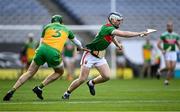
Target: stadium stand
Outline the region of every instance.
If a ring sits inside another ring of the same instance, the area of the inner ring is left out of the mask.
[[[171,19],[174,21],[175,25],[175,31],[179,33],[180,33],[180,23],[178,22],[180,18],[180,15],[177,13],[180,12],[180,6],[179,8],[180,2],[177,1],[179,0],[149,0],[151,1],[143,0],[116,0],[116,10],[124,15],[125,18],[124,23],[126,23],[122,25],[122,29],[126,30],[139,31],[143,30],[147,28],[154,28],[158,30],[158,32],[154,35],[152,35],[155,40],[163,31],[164,31],[166,27],[165,27],[168,20]],[[57,0],[59,4],[59,6],[64,6],[72,15],[76,15],[76,18],[80,18],[83,23],[86,24],[100,24],[105,23],[105,19],[107,15],[110,11],[110,0],[96,0],[96,2],[93,2],[93,0],[86,0],[84,3],[84,0]]]
[[[1,15],[0,20],[1,24],[5,25],[9,24],[13,25],[22,24],[20,25],[27,24],[31,25],[38,24],[45,24],[43,23],[48,22],[49,15],[46,9],[36,0],[32,0],[28,1],[24,0],[0,0],[0,5],[1,9],[0,11]]]
[[[124,23],[121,28],[124,30],[139,31],[143,30],[147,28],[154,28],[159,31],[151,36],[156,39],[165,29],[165,25],[170,18],[174,21],[175,25],[175,31],[180,34],[180,28],[179,30],[180,25],[179,21],[180,19],[180,15],[178,14],[180,11],[180,2],[177,0],[149,0],[151,1],[143,0],[116,0],[116,10],[124,15]],[[0,0],[0,15],[1,13],[0,21],[0,25],[42,25],[48,23],[51,16],[47,8],[42,5],[38,0]],[[79,20],[79,23],[92,25],[97,24],[102,24],[106,22],[105,19],[110,11],[110,0],[96,0],[95,2],[92,0],[85,0],[87,1],[81,0],[55,0],[58,6],[65,8],[67,12],[71,14],[73,18]],[[40,35],[40,31],[36,30],[22,30],[24,31],[18,30],[0,30],[1,37],[0,42],[9,42],[9,43],[13,42],[20,43],[24,42],[26,37],[27,33],[32,32],[37,36],[36,38],[38,39]]]
[[[1,13],[0,21],[0,25],[42,25],[49,22],[50,17],[51,17],[46,9],[36,0],[0,0],[0,15]],[[26,39],[26,37],[29,32],[33,32],[37,37],[34,37],[38,39],[40,36],[40,31],[34,30],[0,30],[0,33],[1,37],[0,42],[7,42],[12,43],[10,42],[20,43],[24,42]]]

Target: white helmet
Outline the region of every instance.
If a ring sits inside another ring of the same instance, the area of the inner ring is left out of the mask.
[[[118,20],[123,20],[123,18],[122,14],[121,14],[117,12],[113,12],[109,14],[108,19],[111,24],[117,28],[120,26],[117,26],[113,24],[112,24],[111,20],[113,19]]]

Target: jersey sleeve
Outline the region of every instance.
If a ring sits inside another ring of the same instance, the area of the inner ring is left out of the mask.
[[[111,35],[114,29],[115,31],[115,28],[113,27],[106,27],[106,30],[105,30],[108,35]]]
[[[69,34],[68,38],[70,39],[74,39],[74,33],[73,32],[69,30]]]

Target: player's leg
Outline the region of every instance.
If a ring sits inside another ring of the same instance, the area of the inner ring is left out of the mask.
[[[162,74],[162,72],[166,72],[168,69],[168,64],[169,66],[168,62],[170,58],[169,53],[167,52],[163,55],[164,57],[165,63],[165,67],[164,68],[160,68],[157,70],[157,74],[156,75],[157,79],[161,79],[160,78]]]
[[[177,56],[176,52],[169,52],[168,56],[169,56],[167,59],[167,66],[168,72],[167,70],[167,75],[166,79],[164,83],[166,85],[168,85],[171,78],[172,78],[173,74],[176,64]]]
[[[176,61],[172,61],[171,65],[172,69],[172,73],[171,80],[173,75],[174,75],[174,71],[176,67]]]
[[[61,76],[63,75],[64,71],[64,67],[62,66],[58,68],[52,68],[54,69],[54,73],[51,74],[41,83],[45,86],[56,80]],[[41,87],[41,89],[42,89],[42,88]]]
[[[174,61],[169,61],[168,66],[167,76],[165,82],[164,81],[165,85],[168,85],[170,80],[172,79],[174,71],[176,64],[176,62]]]
[[[158,72],[161,76],[162,72],[164,72],[168,70],[168,67],[167,66],[163,68],[160,69],[158,69]],[[167,64],[166,64],[167,65]]]
[[[147,78],[150,78],[151,76],[151,63],[148,63],[147,70]]]
[[[105,64],[98,66],[96,66],[97,70],[99,71],[100,75],[93,79],[88,81],[87,84],[89,88],[90,94],[94,96],[95,94],[95,87],[94,89],[95,84],[97,84],[105,82],[109,80],[110,78],[110,69],[108,64],[106,62]]]
[[[92,56],[89,52],[85,51],[81,59],[80,65],[81,63],[81,68],[79,78],[75,79],[70,85],[67,90],[62,97],[62,99],[69,99],[69,97],[71,93],[72,92],[77,88],[83,83],[85,82],[88,77],[90,70],[90,69],[94,63],[93,64],[94,60],[94,56]]]
[[[71,59],[68,58],[64,61],[66,62],[67,74],[67,80],[70,80],[68,81],[73,80],[73,76],[72,78],[73,72],[73,66],[74,68],[73,64],[75,63],[72,63]]]
[[[54,72],[47,77],[42,81],[40,85],[33,88],[33,92],[36,93],[37,97],[42,100],[44,99],[42,95],[43,90],[42,92],[42,90],[44,87],[58,79],[59,77],[63,75],[64,71],[64,68],[62,62],[61,65],[59,67],[55,68],[53,68],[54,70]]]
[[[30,66],[27,71],[28,72],[24,72],[26,73],[22,74],[21,78],[20,76],[19,78],[14,85],[10,91],[8,91],[8,92],[3,99],[5,101],[9,101],[12,96],[17,89],[21,86],[29,79],[36,73],[39,68],[39,67],[33,60]]]
[[[75,73],[74,75],[75,67],[75,60],[73,59],[72,58],[70,64],[71,62],[69,70],[70,77],[69,80],[73,80]]]
[[[141,75],[141,76],[139,77],[144,78],[146,77],[146,73],[145,75],[147,69],[147,65],[148,64],[144,63],[142,68]]]
[[[49,84],[54,81],[58,79],[64,72],[64,68],[60,52],[59,52],[56,50],[51,48],[47,48],[42,50],[47,50],[49,51],[45,53],[44,51],[43,54],[44,52],[42,60],[43,59],[45,59],[46,63],[47,61],[48,67],[52,67],[54,70],[55,71],[51,74],[40,83],[40,85],[33,88],[33,92],[37,95],[38,98],[42,100],[43,98],[42,93],[42,89]],[[42,62],[44,62],[43,60]]]
[[[98,72],[101,74],[92,80],[94,84],[97,84],[105,82],[109,80],[110,78],[110,73],[111,75],[110,70],[110,69],[108,64],[104,64],[100,66],[98,66],[96,67],[98,71]]]
[[[166,78],[164,82],[165,85],[168,85],[169,83],[170,78],[171,74],[171,61],[167,60],[166,61],[166,67],[167,71]]]
[[[64,94],[62,97],[62,99],[69,99],[70,94],[83,83],[87,80],[89,74],[90,68],[82,65],[81,68],[81,70],[79,78],[78,78],[72,82],[68,88],[68,89]]]

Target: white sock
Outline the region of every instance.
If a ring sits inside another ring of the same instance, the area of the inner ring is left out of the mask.
[[[64,94],[66,94],[70,95],[71,94],[66,91]]]
[[[167,80],[165,80],[164,83],[169,83],[169,81]]]
[[[92,81],[91,79],[89,82],[90,87],[91,86],[95,86],[94,85]]]
[[[42,90],[38,85],[38,89],[42,91]]]

